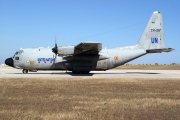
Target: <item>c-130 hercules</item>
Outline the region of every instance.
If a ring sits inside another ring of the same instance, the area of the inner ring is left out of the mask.
[[[152,15],[144,31],[137,44],[131,46],[119,47],[111,49],[102,49],[102,44],[95,42],[83,42],[75,46],[59,46],[58,47],[56,43],[54,48],[34,48],[22,49],[16,52],[14,56],[5,60],[5,64],[12,67],[19,69],[23,69],[22,72],[24,73],[28,73],[28,71],[49,70],[66,70],[71,71],[76,74],[79,73],[89,73],[90,71],[101,70],[105,71],[106,70],[111,69],[124,64],[137,58],[150,53],[154,53],[169,52],[175,49],[170,48],[165,48],[164,43],[164,36],[163,27],[162,16],[161,12],[155,11]]]

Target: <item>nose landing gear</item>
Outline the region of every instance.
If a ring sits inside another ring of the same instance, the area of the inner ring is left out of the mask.
[[[27,74],[28,72],[28,70],[26,69],[24,69],[22,70],[23,74]]]

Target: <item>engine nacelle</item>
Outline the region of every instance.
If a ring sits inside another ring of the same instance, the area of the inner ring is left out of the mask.
[[[73,55],[74,53],[74,47],[76,46],[62,46],[58,47],[58,55],[61,56]]]

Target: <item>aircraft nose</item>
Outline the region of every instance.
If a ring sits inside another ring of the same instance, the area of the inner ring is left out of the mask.
[[[5,64],[9,66],[14,67],[14,63],[12,58],[8,58],[5,60]]]

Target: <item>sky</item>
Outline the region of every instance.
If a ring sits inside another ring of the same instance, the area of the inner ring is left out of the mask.
[[[148,21],[150,17],[154,11],[158,11],[162,12],[163,16],[164,32],[165,46],[168,48],[174,48],[175,50],[169,53],[153,54],[149,54],[135,60],[129,63],[136,64],[150,64],[157,63],[161,64],[180,63],[180,42],[179,38],[180,32],[179,27],[180,29],[180,1],[178,0],[116,0],[0,0],[0,64],[4,64],[5,59],[13,56],[15,52],[22,48],[41,47],[54,47],[56,37],[58,46],[69,45],[74,45],[87,41],[101,42],[104,48],[109,48],[132,45],[136,44],[145,28]]]

